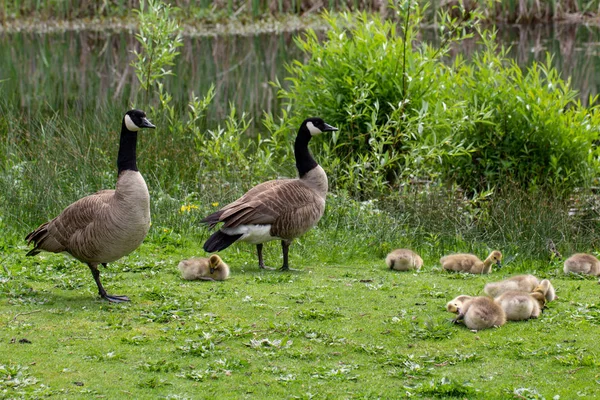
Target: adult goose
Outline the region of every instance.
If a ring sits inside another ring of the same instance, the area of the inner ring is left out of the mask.
[[[112,302],[120,302],[129,301],[128,296],[108,295],[100,280],[99,264],[105,265],[127,255],[140,246],[150,228],[150,209],[148,188],[136,165],[137,132],[143,128],[156,128],[141,110],[130,110],[125,115],[122,121],[119,150],[117,159],[118,177],[115,190],[103,190],[78,200],[62,211],[60,215],[40,226],[25,237],[28,243],[34,242],[35,247],[26,254],[31,257],[42,251],[57,253],[66,252],[89,266],[101,297]]]
[[[313,158],[308,148],[311,138],[324,132],[337,131],[335,127],[329,125],[320,118],[307,118],[300,126],[295,142],[294,152],[299,178],[293,179],[271,180],[255,186],[240,198],[201,220],[212,228],[219,223],[223,223],[219,230],[211,235],[203,246],[205,251],[212,252],[223,250],[236,241],[248,242],[257,246],[258,264],[261,269],[266,269],[262,255],[263,243],[272,240],[282,240],[283,264],[280,270],[285,271],[289,270],[288,254],[291,242],[314,226],[324,214],[326,196],[328,189],[328,180],[324,171]]]

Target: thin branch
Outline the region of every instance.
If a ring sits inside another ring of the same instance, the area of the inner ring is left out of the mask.
[[[16,321],[16,320],[19,316],[23,316],[32,314],[43,311],[41,310],[43,309],[37,309],[39,310],[34,310],[30,312],[22,313],[18,313],[14,316],[12,320],[7,323],[7,325],[11,323]]]

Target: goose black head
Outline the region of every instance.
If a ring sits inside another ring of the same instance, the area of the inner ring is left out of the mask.
[[[316,117],[313,118],[308,118],[303,122],[303,126],[310,132],[311,136],[315,136],[320,134],[324,132],[335,131],[339,129],[324,122],[323,119]]]
[[[123,122],[128,131],[136,132],[143,128],[150,128],[154,129],[155,127],[147,118],[145,112],[138,110],[134,109],[129,111],[125,114]]]

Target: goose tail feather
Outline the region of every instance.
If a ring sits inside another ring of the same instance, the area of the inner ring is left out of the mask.
[[[199,222],[206,224],[211,228],[215,226],[216,224],[220,222],[220,218],[223,212],[224,211],[220,210],[206,217]]]
[[[224,249],[228,247],[242,236],[242,234],[232,235],[228,235],[220,231],[216,231],[218,232],[213,233],[203,245],[203,249],[207,252],[216,252]]]
[[[28,252],[25,256],[34,256],[41,252],[40,248],[45,240],[48,236],[48,222],[46,222],[33,231],[28,234],[25,239],[29,245],[32,241],[36,246]]]

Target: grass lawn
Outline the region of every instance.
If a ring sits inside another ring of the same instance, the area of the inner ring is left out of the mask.
[[[59,398],[397,398],[412,394],[420,398],[591,398],[600,396],[600,360],[597,349],[600,315],[597,279],[563,276],[560,262],[514,262],[486,277],[441,272],[436,259],[424,254],[425,265],[421,273],[390,272],[380,257],[363,252],[354,253],[333,243],[318,244],[323,232],[316,228],[291,247],[291,265],[303,271],[286,273],[257,270],[253,246],[240,243],[220,253],[233,271],[226,282],[188,282],[181,279],[176,265],[180,259],[203,254],[200,240],[183,239],[184,245],[175,246],[151,240],[134,253],[101,271],[108,293],[129,295],[132,303],[112,304],[99,299],[88,267],[67,256],[45,254],[25,258],[23,248],[7,254],[0,277],[0,398],[54,397]],[[537,320],[510,322],[500,328],[473,333],[461,325],[452,325],[444,304],[458,294],[480,294],[485,283],[528,271],[552,280],[559,297]],[[280,245],[273,243],[265,245],[267,264],[280,264]]]

